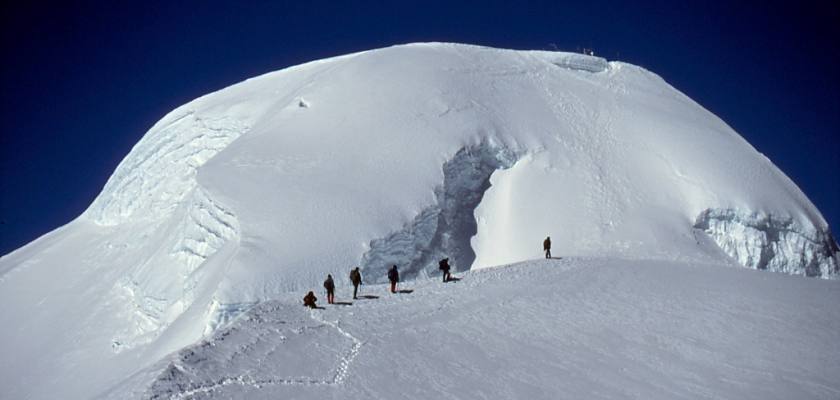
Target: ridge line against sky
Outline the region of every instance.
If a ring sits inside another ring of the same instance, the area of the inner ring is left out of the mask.
[[[4,5],[2,45],[6,60],[2,65],[3,131],[0,140],[0,254],[5,254],[72,220],[90,205],[120,161],[150,127],[172,109],[202,95],[260,74],[313,60],[397,44],[421,41],[461,42],[502,48],[576,51],[585,47],[610,60],[626,61],[647,68],[724,120],[791,178],[815,204],[833,228],[840,222],[840,186],[835,175],[840,169],[840,78],[834,69],[821,65],[840,58],[836,38],[840,36],[838,7],[830,2],[802,2],[795,4],[675,5],[668,2],[589,4],[530,1],[527,6],[493,1],[480,3],[408,2],[393,4],[358,2],[351,4],[280,2],[244,5],[224,3],[132,4]]]

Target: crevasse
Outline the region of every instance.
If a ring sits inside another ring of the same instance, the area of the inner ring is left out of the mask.
[[[385,278],[387,269],[392,265],[398,265],[401,275],[407,278],[427,276],[437,269],[437,262],[447,256],[454,270],[464,271],[469,269],[475,258],[475,254],[470,244],[470,238],[476,234],[477,228],[473,212],[490,186],[490,176],[494,171],[511,167],[517,158],[513,151],[490,140],[486,140],[477,145],[464,147],[442,166],[444,183],[435,190],[436,204],[422,211],[409,225],[383,238],[372,240],[368,251],[362,256],[361,267],[366,276],[372,277],[371,282],[382,282]]]

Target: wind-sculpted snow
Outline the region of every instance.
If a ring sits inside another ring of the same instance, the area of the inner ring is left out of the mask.
[[[553,55],[551,58],[551,62],[556,65],[565,68],[590,72],[605,72],[609,67],[607,60],[598,57],[567,53],[562,55]]]
[[[225,242],[232,239],[236,236],[238,223],[234,215],[212,199],[203,189],[197,188],[194,192],[192,201],[189,201],[186,216],[175,231],[180,235],[169,253],[178,259],[177,264],[185,266],[184,274],[188,275],[193,273],[204,261],[221,248]]]
[[[255,305],[292,293],[297,297],[320,286],[328,273],[344,286],[351,267],[362,266],[365,283],[383,281],[386,267],[397,263],[405,278],[438,276],[437,260],[448,256],[457,272],[540,258],[543,238],[552,236],[554,255],[732,264],[733,259],[751,267],[836,278],[836,245],[822,216],[795,184],[721,120],[647,70],[628,64],[565,52],[505,50],[457,44],[427,43],[396,46],[316,61],[259,76],[199,98],[176,109],[151,128],[118,167],[89,209],[73,222],[0,259],[0,325],[16,328],[0,330],[0,398],[85,398],[177,350],[216,333]],[[694,226],[703,210],[737,210],[739,220],[710,212],[707,236]],[[768,216],[768,230],[742,217],[755,213]]]
[[[115,287],[114,291],[126,293],[135,307],[134,317],[136,329],[115,337],[115,349],[121,350],[125,347],[135,345],[141,336],[143,341],[152,340],[185,310],[190,307],[207,275],[201,269],[205,262],[230,241],[237,241],[238,222],[233,214],[211,198],[202,188],[198,187],[192,193],[183,208],[174,212],[180,220],[174,227],[163,230],[160,239],[161,247],[152,257],[128,271]],[[230,307],[217,305],[212,307],[208,323],[218,324],[215,320],[229,318],[223,315]]]
[[[199,117],[193,111],[180,116],[171,116],[166,124],[153,130],[139,142],[117,169],[87,213],[98,224],[113,225],[134,219],[150,219],[164,213],[170,213],[178,208],[197,184],[195,177],[199,167],[249,129],[243,123],[226,117]]]
[[[709,234],[720,247],[740,264],[749,268],[782,272],[799,275],[834,278],[840,273],[840,253],[835,240],[830,233],[812,228],[803,227],[791,218],[754,212],[748,213],[730,209],[708,209],[699,215],[695,226]]]

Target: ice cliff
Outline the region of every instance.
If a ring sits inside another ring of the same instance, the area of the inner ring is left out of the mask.
[[[840,270],[840,253],[835,239],[829,231],[802,225],[789,217],[783,217],[757,212],[748,212],[729,209],[707,209],[698,216],[695,226],[711,236],[723,251],[745,267],[815,277],[836,278]]]

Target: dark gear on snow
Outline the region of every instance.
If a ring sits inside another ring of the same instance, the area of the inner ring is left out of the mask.
[[[317,307],[316,303],[317,299],[312,291],[309,291],[307,295],[303,298],[304,306],[306,306],[312,308],[317,308]]]
[[[439,268],[442,272],[443,276],[443,282],[448,282],[451,278],[450,272],[450,268],[451,268],[448,262],[448,258],[443,258],[439,263]]]

